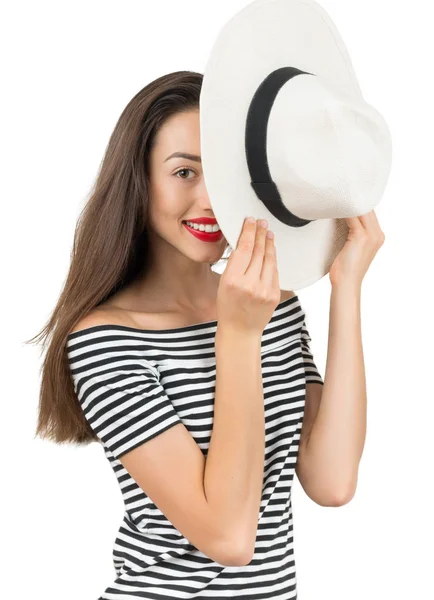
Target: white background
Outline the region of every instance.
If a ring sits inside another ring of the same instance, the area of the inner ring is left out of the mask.
[[[147,83],[165,73],[186,69],[201,72],[218,31],[231,16],[246,5],[246,1],[101,1],[49,2],[41,0],[3,4],[1,12],[2,102],[1,118],[2,286],[2,490],[1,497],[2,579],[0,595],[9,600],[32,598],[48,600],[95,600],[115,577],[110,552],[124,509],[115,477],[98,444],[77,448],[34,439],[42,358],[41,348],[23,343],[42,329],[55,305],[68,268],[75,221],[92,184],[109,136],[125,104]],[[365,99],[381,112],[391,128],[394,152],[392,171],[386,192],[375,211],[387,239],[366,275],[362,290],[362,328],[368,392],[368,430],[355,498],[342,507],[324,508],[312,502],[295,479],[293,490],[295,553],[299,600],[426,600],[434,598],[433,549],[433,338],[432,296],[429,292],[433,277],[433,177],[434,165],[433,72],[434,40],[428,0],[400,3],[390,0],[321,0],[348,47]],[[329,278],[325,278],[298,293],[307,315],[315,360],[323,375],[326,361],[330,291]]]

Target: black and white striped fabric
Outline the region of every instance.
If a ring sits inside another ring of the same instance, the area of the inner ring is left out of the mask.
[[[261,355],[266,435],[265,464],[263,486],[254,556],[247,566],[224,566],[212,560],[191,544],[171,523],[132,478],[119,460],[123,455],[176,424],[183,423],[206,457],[212,432],[216,367],[214,343],[217,321],[164,330],[147,330],[118,325],[97,325],[69,334],[67,344],[68,359],[76,393],[86,418],[99,439],[118,480],[125,505],[125,511],[113,548],[113,562],[116,576],[98,600],[120,600],[129,598],[166,600],[181,599],[217,600],[222,598],[269,599],[289,600],[297,598],[293,535],[291,492],[304,412],[306,382],[324,383],[312,357],[305,317],[299,298],[295,295],[279,304],[263,332]]]

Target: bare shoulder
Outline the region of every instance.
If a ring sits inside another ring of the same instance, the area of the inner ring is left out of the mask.
[[[280,290],[281,292],[281,297],[280,302],[283,302],[295,296],[296,295],[294,291],[290,290]]]
[[[97,308],[93,310],[89,313],[80,319],[71,330],[70,333],[76,332],[91,327],[101,325],[114,324],[125,325],[126,323],[121,320],[118,315],[113,314],[112,311],[105,310],[101,310]]]

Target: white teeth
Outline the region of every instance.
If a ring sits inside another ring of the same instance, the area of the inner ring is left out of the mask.
[[[193,223],[189,221],[186,221],[187,225],[192,228],[196,230],[210,232],[215,232],[220,230],[220,228],[218,224],[210,225],[199,224]]]

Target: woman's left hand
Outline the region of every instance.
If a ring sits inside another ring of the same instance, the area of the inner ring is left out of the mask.
[[[338,285],[350,283],[356,285],[361,285],[364,277],[373,259],[385,240],[385,236],[379,225],[375,212],[373,210],[364,215],[345,219],[349,227],[348,237],[346,242],[332,264],[329,274],[330,280],[332,285]]]

